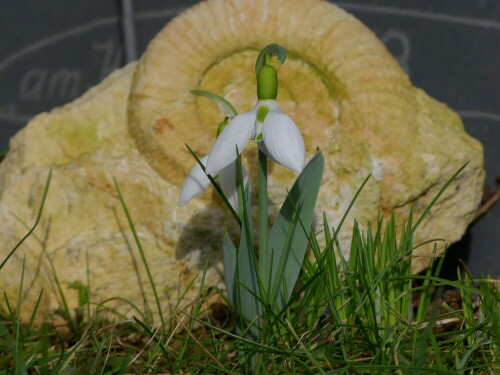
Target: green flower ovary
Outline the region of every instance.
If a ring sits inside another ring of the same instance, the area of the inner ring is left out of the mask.
[[[258,73],[257,82],[257,94],[259,100],[274,100],[277,98],[278,88],[278,82],[277,73],[274,67],[270,65],[263,65]]]

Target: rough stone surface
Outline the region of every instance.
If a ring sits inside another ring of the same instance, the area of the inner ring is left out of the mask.
[[[318,218],[324,210],[331,224],[336,226],[365,176],[373,175],[357,201],[342,232],[342,247],[346,251],[354,217],[363,225],[395,210],[399,226],[412,210],[418,216],[456,170],[469,161],[467,168],[449,188],[416,233],[416,242],[438,237],[453,243],[462,236],[481,197],[484,176],[482,146],[466,134],[458,115],[414,86],[380,41],[354,17],[327,2],[316,0],[209,0],[195,6],[173,20],[156,36],[139,62],[121,69],[71,104],[36,117],[11,140],[10,152],[0,166],[0,219],[1,259],[8,253],[35,220],[49,169],[54,173],[40,225],[1,272],[0,285],[14,304],[17,298],[22,260],[26,256],[24,317],[28,317],[40,290],[44,288],[41,309],[45,314],[62,305],[55,281],[56,276],[72,309],[78,305],[78,293],[69,286],[75,281],[90,286],[92,302],[118,296],[155,315],[156,307],[143,262],[117,196],[114,180],[118,183],[136,229],[165,310],[203,268],[208,257],[207,284],[221,286],[220,244],[223,230],[229,225],[234,235],[235,227],[211,188],[184,208],[176,207],[180,184],[194,162],[183,146],[186,141],[200,156],[209,150],[222,114],[209,100],[189,94],[189,89],[200,88],[225,96],[241,113],[252,108],[256,100],[253,68],[258,49],[274,41],[286,47],[289,55],[285,64],[279,68],[280,88],[278,99],[283,111],[292,117],[303,132],[309,157],[319,146],[326,157],[326,168],[318,203]],[[295,176],[279,165],[270,165],[271,217],[275,214]],[[111,300],[106,305],[130,316],[134,308],[125,300]],[[256,148],[252,146],[243,155],[251,176],[255,177]],[[414,259],[413,270],[418,272],[427,266],[427,256]],[[430,254],[431,247],[420,247],[414,255]],[[198,278],[188,298],[195,294]]]

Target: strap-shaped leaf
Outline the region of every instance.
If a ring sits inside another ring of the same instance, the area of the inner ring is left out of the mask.
[[[229,300],[233,306],[236,306],[236,297],[235,293],[236,281],[236,261],[237,253],[236,248],[229,236],[225,231],[223,239],[223,251],[224,273],[227,295]]]
[[[233,105],[228,101],[222,97],[216,94],[203,90],[190,90],[191,93],[198,96],[202,96],[206,97],[211,100],[222,109],[225,113],[227,117],[232,118],[237,117],[237,112]]]
[[[292,187],[277,217],[268,239],[270,288],[271,286],[270,300],[275,301],[280,309],[284,306],[290,297],[301,269],[308,242],[308,237],[312,224],[313,216],[324,168],[324,158],[321,152],[318,152],[307,165]]]
[[[249,322],[255,321],[259,326],[261,322],[257,319],[261,311],[261,305],[259,300],[260,294],[259,286],[256,269],[256,257],[252,235],[252,224],[251,219],[249,187],[244,187],[243,172],[243,168],[241,162],[241,156],[238,155],[236,166],[237,186],[240,211],[240,217],[242,222],[240,242],[237,256],[236,273],[236,293],[237,301],[236,305],[241,312],[246,321],[240,322],[240,328],[246,330]],[[248,332],[253,339],[257,339],[260,334],[258,327],[253,326]]]

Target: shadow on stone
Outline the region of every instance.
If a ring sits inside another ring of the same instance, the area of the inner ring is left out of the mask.
[[[193,216],[189,222],[185,224],[177,243],[175,255],[176,260],[182,260],[187,263],[195,265],[198,270],[203,270],[207,259],[209,268],[214,266],[222,260],[222,248],[223,234],[227,230],[232,240],[237,244],[239,229],[237,224],[231,215],[223,205],[222,200],[214,197],[210,206]]]
[[[448,249],[446,253],[444,261],[439,277],[449,280],[453,281],[457,280],[457,267],[462,268],[460,260],[467,264],[471,251],[472,236],[471,233],[470,226],[461,240],[451,245]]]

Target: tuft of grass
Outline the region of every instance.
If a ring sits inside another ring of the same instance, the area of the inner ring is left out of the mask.
[[[351,257],[346,259],[338,239],[348,211],[335,228],[323,217],[322,233],[325,240],[321,245],[316,233],[307,233],[312,260],[306,258],[296,287],[289,302],[278,311],[274,306],[262,309],[262,331],[259,342],[252,340],[252,336],[236,330],[234,322],[242,318],[241,313],[225,305],[209,306],[208,302],[218,295],[227,302],[226,293],[206,284],[206,270],[199,275],[201,286],[194,301],[189,304],[181,301],[184,295],[192,290],[195,280],[190,283],[179,300],[167,309],[161,309],[158,294],[154,301],[163,317],[160,325],[154,325],[146,313],[128,301],[136,316],[129,318],[111,310],[116,319],[110,319],[107,305],[115,299],[93,302],[90,281],[69,285],[79,293],[79,307],[75,310],[63,308],[67,327],[34,324],[42,291],[27,323],[21,321],[24,267],[20,270],[20,292],[17,305],[13,306],[5,294],[0,311],[0,374],[212,374],[492,374],[499,371],[500,331],[500,281],[487,278],[475,280],[466,272],[455,282],[437,277],[444,257],[437,255],[440,243],[435,241],[434,256],[429,259],[432,266],[422,275],[411,275],[411,254],[420,244],[414,244],[414,235],[429,209],[416,220],[410,215],[397,236],[394,214],[363,230],[357,222],[352,231]],[[146,252],[141,246],[123,197],[120,193],[120,199],[144,266],[148,270]],[[458,289],[458,305],[444,299],[443,289],[446,285]],[[152,288],[156,290],[153,274],[148,277]],[[63,302],[63,288],[59,287]],[[361,187],[355,197],[362,193]]]

